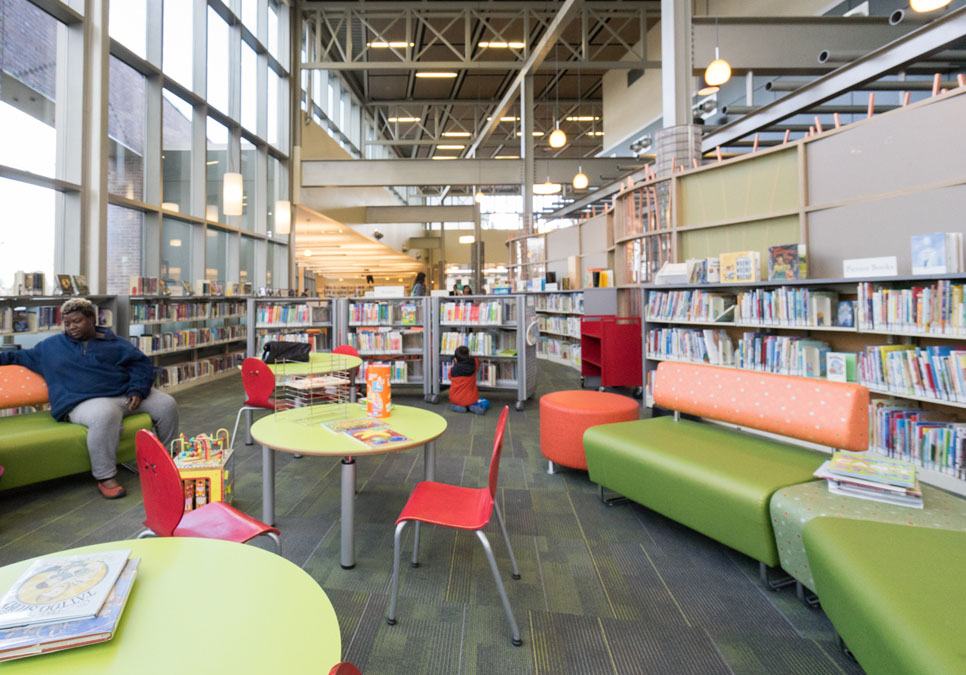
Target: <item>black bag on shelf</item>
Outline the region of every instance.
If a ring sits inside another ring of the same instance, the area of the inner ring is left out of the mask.
[[[311,345],[307,343],[280,341],[271,341],[264,344],[262,359],[266,364],[273,364],[282,361],[294,361],[307,362],[309,359],[309,354],[311,350]]]

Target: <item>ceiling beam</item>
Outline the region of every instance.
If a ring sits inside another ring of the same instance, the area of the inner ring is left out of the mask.
[[[612,61],[596,60],[574,61],[547,61],[534,65],[528,65],[533,55],[526,61],[490,61],[468,60],[425,61],[421,60],[377,61],[310,61],[302,63],[301,68],[305,70],[320,69],[334,71],[367,71],[373,76],[378,76],[381,71],[457,70],[500,73],[511,71],[529,72],[537,70],[561,70],[579,66],[584,73],[594,73],[598,71],[640,69],[660,69],[661,61],[620,60]],[[823,68],[816,63],[821,72],[827,71],[828,66]],[[581,2],[585,0],[572,0]]]
[[[469,3],[458,0],[426,2],[422,0],[348,0],[341,1],[330,0],[304,0],[299,4],[302,10],[342,11],[348,9],[358,11],[381,12],[401,12],[405,10],[424,10],[461,12],[466,10]],[[482,12],[496,11],[500,13],[524,10],[554,12],[560,9],[560,0],[478,0],[472,3],[472,9]],[[660,0],[594,0],[588,4],[593,10],[626,10],[630,7],[660,10]]]
[[[801,113],[887,74],[904,68],[925,56],[945,48],[962,39],[966,32],[966,8],[959,8],[920,27],[850,63],[816,79],[807,85],[749,114],[721,127],[703,138],[702,150],[706,152],[759,131],[796,114]]]
[[[392,99],[370,100],[365,103],[366,107],[374,108],[389,107],[404,107],[409,106],[416,107],[426,105],[431,106],[464,105],[487,107],[499,103],[500,99],[479,99],[463,98],[461,99]],[[578,104],[592,106],[599,105],[603,102],[601,98],[559,98],[559,104],[574,105]],[[573,62],[569,67],[573,68]]]

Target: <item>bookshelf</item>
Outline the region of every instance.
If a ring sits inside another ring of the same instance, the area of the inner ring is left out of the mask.
[[[293,297],[289,298],[267,297],[254,297],[247,300],[247,319],[250,329],[248,333],[246,353],[248,357],[260,357],[265,343],[276,340],[309,343],[312,347],[312,351],[331,351],[334,347],[336,301],[327,298],[311,297]]]
[[[433,395],[430,374],[433,343],[428,329],[430,313],[430,298],[424,297],[366,298],[355,297],[338,300],[339,330],[340,342],[354,346],[363,360],[358,379],[364,383],[366,367],[372,362],[389,362],[392,367],[391,383],[394,388],[403,386],[420,388],[426,401]]]
[[[241,360],[247,335],[246,301],[244,297],[232,296],[154,296],[122,296],[118,298],[119,317],[124,327],[123,335],[149,357],[154,362],[156,370],[155,386],[169,392],[175,391],[230,374]]]
[[[870,449],[885,455],[916,461],[923,481],[962,494],[966,494],[966,385],[966,274],[927,276],[909,276],[857,279],[813,279],[797,281],[665,286],[647,285],[641,290],[644,310],[642,356],[647,387],[646,405],[653,406],[651,391],[656,365],[664,360],[685,361],[787,375],[826,378],[827,352],[855,353],[856,381],[869,389],[872,399],[885,401],[873,406]],[[840,325],[838,311],[826,315],[827,300],[851,303],[853,326]]]
[[[511,391],[517,393],[516,410],[522,410],[524,402],[536,392],[536,345],[538,340],[536,314],[526,295],[516,295],[463,296],[458,299],[443,297],[431,297],[433,357],[432,367],[433,377],[432,402],[438,402],[442,387],[450,385],[447,375],[456,346],[463,344],[469,347],[471,354],[479,359],[478,381],[481,394],[487,391]]]
[[[527,290],[540,290],[545,277],[547,268],[547,246],[545,234],[527,234],[510,238],[507,243],[508,251],[507,278],[515,292],[521,292]]]
[[[581,349],[580,318],[583,313],[583,291],[556,291],[552,292],[535,293],[531,295],[540,333],[536,354],[537,358],[565,365],[580,370],[581,364]]]
[[[61,305],[72,296],[0,296],[0,336],[3,345],[18,345],[27,348],[50,335],[63,331],[60,309]],[[100,295],[85,296],[98,308],[97,325],[119,332],[117,319],[118,313],[116,296]]]

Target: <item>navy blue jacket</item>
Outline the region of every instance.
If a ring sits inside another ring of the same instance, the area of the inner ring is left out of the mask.
[[[110,329],[98,328],[98,337],[85,342],[75,341],[63,333],[49,337],[29,350],[0,351],[0,365],[21,365],[41,375],[47,383],[52,416],[61,421],[76,405],[90,398],[138,395],[143,399],[149,395],[154,379],[154,369],[151,360],[128,341],[118,338]]]

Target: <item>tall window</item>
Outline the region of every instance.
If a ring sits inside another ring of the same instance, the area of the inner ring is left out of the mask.
[[[230,157],[229,148],[229,135],[228,128],[209,117],[207,121],[207,149],[206,172],[207,176],[206,203],[206,220],[218,222],[226,222],[226,218],[223,212],[223,178],[225,173],[238,171],[233,167],[229,168]]]
[[[143,201],[144,183],[145,87],[145,80],[142,75],[115,57],[110,57],[108,120],[109,152],[108,161],[108,189],[110,193],[120,195],[132,200]]]
[[[193,226],[189,223],[177,220],[173,218],[166,217],[163,219],[160,269],[162,278],[166,280],[171,287],[185,281],[193,282],[191,275],[191,259]]]
[[[162,104],[162,207],[167,210],[177,211],[183,213],[191,213],[192,141],[192,124],[193,110],[190,104],[168,90],[164,90]]]
[[[209,229],[206,234],[205,275],[205,279],[212,281],[218,281],[227,282],[227,260],[228,234],[222,230]]]
[[[207,86],[207,98],[210,105],[222,112],[227,114],[229,110],[229,32],[228,25],[210,6],[208,12]]]
[[[129,294],[129,276],[141,276],[143,271],[144,239],[143,214],[139,211],[111,204],[108,208],[107,219],[107,249],[110,262],[107,269],[107,294]]]
[[[163,9],[163,70],[166,76],[171,78],[190,89],[193,85],[192,77],[193,55],[190,45],[190,39],[186,41],[186,36],[191,37],[193,25],[193,13],[192,0],[164,0]]]

